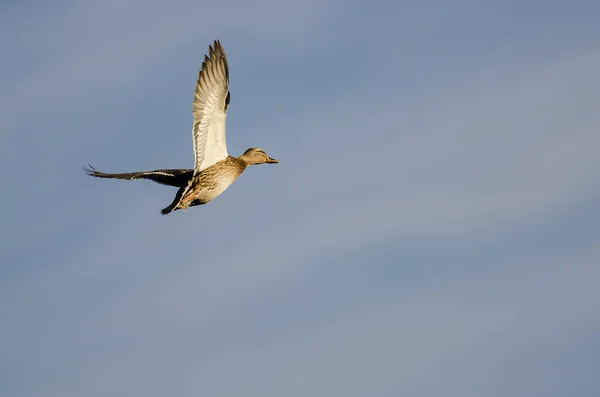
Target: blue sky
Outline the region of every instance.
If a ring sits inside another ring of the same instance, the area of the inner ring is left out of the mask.
[[[16,2],[0,5],[1,84],[0,153],[4,212],[0,226],[0,396],[344,396],[596,396],[600,394],[600,245],[600,112],[600,3],[588,1],[428,1],[376,2],[335,0],[224,2],[109,0],[102,2]],[[209,43],[222,39],[230,63],[232,99],[228,117],[228,145],[231,155],[257,145],[281,162],[276,166],[253,166],[229,190],[210,204],[162,217],[158,211],[170,203],[176,190],[146,181],[126,182],[85,177],[80,167],[89,163],[106,172],[192,167],[191,106],[196,76]]]

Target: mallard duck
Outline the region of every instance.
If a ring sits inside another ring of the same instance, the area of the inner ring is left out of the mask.
[[[250,148],[238,157],[230,156],[227,151],[226,136],[226,118],[230,100],[228,63],[222,44],[217,39],[209,49],[209,55],[205,57],[198,77],[193,104],[193,127],[192,131],[195,160],[193,169],[163,169],[151,171],[111,174],[98,171],[91,165],[83,170],[89,175],[101,178],[110,178],[127,180],[148,179],[161,184],[179,188],[174,200],[169,206],[161,210],[161,214],[165,215],[171,212],[207,203],[219,196],[239,177],[248,166],[266,163],[279,163],[276,159],[269,157],[265,151],[259,148]]]

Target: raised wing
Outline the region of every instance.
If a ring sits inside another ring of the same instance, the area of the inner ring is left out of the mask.
[[[209,56],[205,56],[199,76],[195,93],[193,107],[193,135],[195,159],[194,174],[198,173],[228,156],[226,140],[226,115],[230,100],[229,85],[229,72],[227,58],[220,41],[216,40],[213,46],[209,46]]]

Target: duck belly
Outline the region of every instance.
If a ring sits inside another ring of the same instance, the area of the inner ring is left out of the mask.
[[[225,177],[219,178],[219,180],[213,182],[205,186],[202,186],[198,191],[196,198],[203,204],[207,203],[216,198],[224,192],[224,191],[238,178],[232,175],[228,175]]]

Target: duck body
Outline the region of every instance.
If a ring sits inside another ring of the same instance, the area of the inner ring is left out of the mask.
[[[208,203],[220,195],[232,184],[237,180],[248,166],[243,160],[229,155],[226,159],[220,161],[199,173],[199,174],[190,179],[187,185],[179,189],[173,202],[167,207],[160,211],[164,215],[174,211]]]

